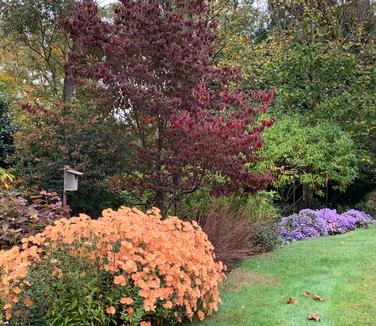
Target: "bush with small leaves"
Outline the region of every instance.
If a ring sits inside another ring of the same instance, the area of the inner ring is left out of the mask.
[[[259,224],[258,225],[251,239],[252,243],[255,247],[259,249],[259,252],[266,252],[270,251],[282,243],[281,239],[279,235],[277,223],[267,222]]]
[[[20,243],[21,239],[35,234],[42,231],[48,225],[57,219],[69,216],[69,209],[63,207],[60,197],[54,192],[50,193],[45,191],[30,196],[31,204],[23,197],[18,193],[14,191],[6,191],[4,190],[0,192],[0,249],[7,248]]]
[[[279,231],[282,239],[287,241],[298,240],[303,240],[308,239],[314,237],[324,236],[328,234],[327,229],[325,222],[322,218],[316,216],[315,211],[309,209],[301,210],[298,214],[293,214],[282,218],[279,224]]]
[[[286,241],[303,240],[313,237],[340,234],[348,232],[356,229],[356,227],[367,226],[372,218],[370,215],[358,210],[352,209],[340,214],[334,209],[324,208],[319,210],[305,209],[301,210],[298,214],[295,214],[282,218],[279,224],[279,230],[281,238]]]
[[[169,217],[162,221],[159,209],[153,209],[145,213],[135,209],[122,208],[117,211],[106,209],[98,220],[93,220],[85,215],[68,219],[60,219],[39,234],[22,240],[22,248],[14,247],[6,251],[0,251],[0,301],[3,305],[5,318],[16,325],[25,325],[32,319],[39,325],[63,324],[86,325],[90,324],[127,325],[170,325],[195,318],[203,319],[217,309],[219,302],[219,284],[224,278],[222,262],[214,262],[213,247],[206,235],[196,222],[184,222],[175,217]]]

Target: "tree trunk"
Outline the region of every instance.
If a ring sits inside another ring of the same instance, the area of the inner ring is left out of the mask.
[[[75,88],[73,79],[68,72],[65,72],[63,90],[63,102],[67,104],[71,103]]]
[[[305,207],[311,207],[313,203],[313,191],[308,185],[304,184],[303,185],[303,199]]]
[[[155,198],[155,204],[157,208],[159,208],[163,217],[167,214],[166,213],[164,210],[165,209],[164,204],[164,193],[161,191],[157,191]]]

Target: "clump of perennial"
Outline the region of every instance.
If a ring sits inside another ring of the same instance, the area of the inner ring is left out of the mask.
[[[315,212],[311,210],[303,210],[298,213],[300,214],[295,214],[288,216],[282,218],[279,224],[279,228],[280,234],[282,239],[287,241],[298,240],[303,240],[308,239],[314,237],[324,236],[328,234],[324,220],[316,216]]]
[[[117,211],[106,209],[98,220],[92,220],[89,216],[83,215],[69,219],[62,219],[47,227],[42,233],[22,240],[22,248],[15,247],[6,251],[0,251],[0,300],[3,304],[6,319],[11,320],[14,305],[23,305],[26,310],[38,299],[24,295],[34,286],[27,277],[31,269],[49,260],[49,255],[58,248],[64,248],[70,255],[87,260],[109,275],[116,293],[119,293],[118,301],[102,308],[107,315],[120,320],[121,316],[134,314],[133,306],[135,301],[142,302],[143,324],[148,325],[157,307],[173,311],[173,315],[177,322],[196,317],[203,319],[217,309],[220,300],[218,285],[225,277],[223,273],[224,267],[222,263],[213,261],[213,248],[206,235],[196,222],[184,222],[173,216],[162,221],[159,209],[153,209],[145,213],[135,209],[122,208]],[[59,280],[64,279],[62,271],[57,269],[56,276]],[[134,297],[129,296],[129,287],[135,293]],[[58,264],[55,259],[51,263]]]
[[[282,218],[279,224],[279,232],[282,239],[286,241],[305,240],[314,237],[324,236],[338,234],[342,234],[350,231],[356,229],[356,227],[366,225],[372,218],[371,216],[363,212],[353,209],[340,214],[334,209],[324,208],[319,210],[305,209],[301,210],[298,214],[294,214]]]
[[[316,211],[316,214],[325,221],[329,234],[340,234],[348,232],[356,228],[356,219],[350,215],[340,214],[334,209],[325,208],[320,210]]]

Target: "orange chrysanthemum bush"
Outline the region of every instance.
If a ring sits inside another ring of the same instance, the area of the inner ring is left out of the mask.
[[[105,210],[99,220],[92,220],[87,215],[57,221],[53,226],[49,226],[40,234],[22,240],[22,248],[15,247],[6,251],[0,251],[0,297],[4,310],[4,319],[11,320],[13,325],[109,325],[113,324],[138,325],[169,325],[196,318],[203,319],[215,310],[220,302],[218,286],[225,277],[223,273],[223,264],[214,261],[213,248],[206,235],[196,223],[184,222],[175,217],[162,220],[158,209],[153,209],[145,213],[135,209],[122,208],[117,211]]]

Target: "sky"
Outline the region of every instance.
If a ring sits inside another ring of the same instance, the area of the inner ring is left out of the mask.
[[[104,6],[111,3],[115,2],[117,0],[97,0],[97,1],[100,6]]]

